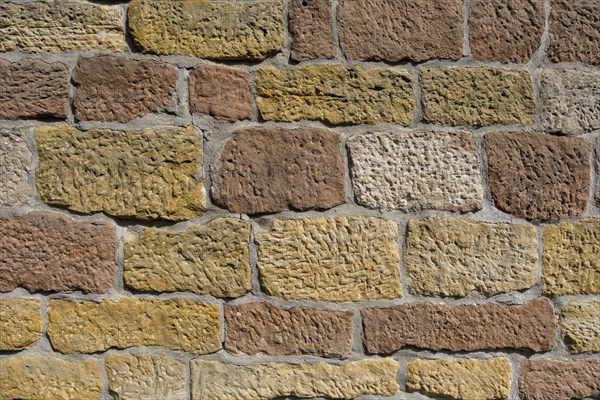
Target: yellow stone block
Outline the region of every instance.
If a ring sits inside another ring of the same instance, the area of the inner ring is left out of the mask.
[[[571,352],[600,352],[600,301],[583,302],[575,301],[570,301],[563,309],[560,316],[559,324],[566,339],[567,345]]]
[[[41,335],[43,325],[40,310],[41,304],[38,300],[11,298],[0,299],[0,351],[13,351],[22,350],[32,346],[37,342]]]

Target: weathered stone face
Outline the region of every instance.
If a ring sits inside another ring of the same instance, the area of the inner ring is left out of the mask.
[[[599,324],[600,318],[600,301],[583,302],[575,301],[570,301],[563,309],[560,316],[560,326],[565,337],[569,350],[573,352],[600,352],[600,328]]]
[[[31,168],[33,158],[31,152],[28,148],[26,143],[27,129],[23,128],[0,128],[0,158],[2,161],[0,177],[0,207],[22,206],[31,204],[33,201],[33,197],[32,189],[28,181],[28,175]]]
[[[36,171],[38,192],[45,203],[81,213],[103,212],[118,218],[150,220],[158,219],[173,220],[192,219],[204,211],[204,196],[202,192],[202,183],[195,178],[202,158],[202,146],[194,127],[182,128],[148,129],[135,132],[116,131],[105,129],[92,129],[86,132],[66,126],[36,128],[35,139],[40,161]]]
[[[533,361],[526,360],[521,363],[521,375],[519,383],[520,395],[522,399],[527,400],[581,399],[600,396],[600,359],[569,361],[547,360],[541,359]]]
[[[16,351],[25,349],[35,344],[41,336],[43,324],[40,312],[41,303],[37,300],[13,298],[2,298],[0,301],[0,351]],[[0,378],[4,374],[0,370]]]
[[[387,210],[398,209],[405,212],[432,209],[466,212],[481,209],[483,201],[483,193],[474,137],[467,133],[415,132],[362,133],[347,140],[352,164],[352,181],[357,202],[368,207]]]
[[[264,127],[254,127],[237,130],[221,152],[220,168],[215,173],[211,190],[212,197],[216,203],[232,212],[250,214],[295,210],[324,209],[333,207],[345,202],[345,171],[340,152],[340,135],[336,132],[314,128],[300,128],[293,130]]]
[[[256,233],[255,238],[258,248],[258,257],[257,264],[263,289],[267,294],[289,300],[308,300],[341,302],[374,299],[392,299],[402,296],[399,265],[399,251],[397,242],[398,228],[394,222],[373,218],[356,217],[350,218],[341,217],[333,219],[321,218],[301,220],[275,220],[266,228]]]
[[[280,50],[284,42],[283,0],[233,1],[188,0],[132,0],[129,4],[128,18],[130,31],[135,44],[141,52],[168,55],[183,54],[203,58],[225,60],[260,60],[266,58],[269,54]]]
[[[251,289],[251,274],[248,247],[251,227],[250,222],[229,218],[220,218],[203,225],[194,226],[181,233],[156,229],[145,229],[138,235],[128,235],[125,246],[124,279],[126,286],[136,290],[158,292],[189,291],[200,294],[207,294],[219,297],[240,297]]]
[[[597,190],[595,197],[596,205],[596,207],[600,208],[600,136],[598,136],[596,143],[596,164],[597,184],[596,182],[598,192]]]
[[[331,24],[332,12],[332,0],[291,0],[288,4],[289,28],[292,40],[291,47],[292,47],[291,58],[297,61],[321,58],[334,58],[337,54],[337,50],[334,45],[334,38]]]

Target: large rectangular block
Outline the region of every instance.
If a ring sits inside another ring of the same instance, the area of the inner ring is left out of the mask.
[[[523,400],[567,400],[600,397],[600,359],[593,359],[573,361],[564,361],[545,359],[540,359],[534,361],[526,360],[522,363],[519,383],[520,395]]]
[[[581,302],[577,301],[570,301],[561,311],[559,323],[566,340],[567,345],[570,351],[575,352],[600,352],[600,301]]]
[[[16,351],[25,349],[32,346],[38,341],[42,334],[43,321],[40,311],[41,304],[38,300],[7,297],[0,299],[0,351]]]
[[[28,176],[32,166],[33,156],[27,145],[27,128],[0,128],[0,172],[0,207],[23,206],[33,203],[33,193],[32,188],[28,181]]]

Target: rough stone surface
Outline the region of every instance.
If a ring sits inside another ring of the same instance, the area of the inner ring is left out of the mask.
[[[315,128],[299,128],[294,130],[266,127],[251,127],[236,131],[222,150],[220,168],[215,171],[211,192],[213,199],[218,205],[236,213],[251,214],[294,210],[327,209],[345,202],[345,171],[340,152],[340,135],[336,132]]]
[[[116,131],[105,129],[93,129],[84,132],[65,125],[60,126],[36,128],[35,139],[40,161],[37,170],[37,189],[43,202],[81,213],[104,212],[109,215],[120,218],[182,220],[194,218],[204,211],[203,184],[196,179],[197,170],[202,158],[202,144],[197,137],[197,131],[195,127],[181,128],[147,129],[135,132]]]
[[[321,58],[333,58],[337,55],[337,51],[334,45],[334,39],[331,22],[332,14],[332,0],[292,0],[288,3],[289,29],[292,38],[291,49],[291,58],[297,61]]]
[[[342,302],[347,301],[359,301],[371,299],[393,299],[403,295],[400,280],[398,237],[398,226],[393,222],[376,218],[356,217],[339,217],[334,219],[322,218],[299,220],[275,220],[266,228],[256,233],[255,238],[258,248],[258,256],[257,265],[260,272],[262,286],[267,294],[289,300],[308,300]]]
[[[287,121],[297,121],[302,119],[317,120],[336,125],[345,124],[367,124],[390,123],[409,125],[412,119],[415,103],[411,77],[408,72],[387,68],[348,67],[341,65],[308,65],[298,68],[278,69],[272,66],[257,69],[255,84],[258,108],[264,120]]]
[[[600,136],[598,136],[596,143],[596,164],[597,184],[596,182],[597,191],[595,197],[596,207],[600,209]]]
[[[569,350],[573,352],[600,352],[600,301],[583,302],[575,301],[570,301],[562,310],[559,323],[566,340]]]
[[[190,291],[195,293],[212,295],[218,297],[240,297],[251,289],[251,272],[248,247],[251,227],[250,222],[231,218],[219,218],[204,225],[194,226],[183,232],[177,232],[155,229],[145,229],[138,235],[127,235],[125,246],[124,279],[126,286],[135,290],[156,292],[175,291]]]
[[[103,222],[80,222],[58,213],[33,212],[22,216],[13,217],[5,216],[0,217],[0,292],[11,291],[20,286],[30,291],[73,291],[77,290],[94,293],[105,293],[112,287],[116,266],[115,261],[118,245],[116,230],[111,223]]]
[[[387,396],[395,394],[399,389],[397,381],[398,363],[391,359],[363,360],[341,365],[332,365],[323,363],[301,364],[266,363],[241,366],[213,361],[191,360],[192,380],[192,400],[211,399],[217,400],[266,400],[288,396],[299,397],[324,397],[340,399],[352,399],[360,395],[367,394],[383,395]]]
[[[600,397],[600,359],[592,359],[588,360],[570,361],[546,360],[524,361],[521,366],[521,377],[519,383],[520,393],[522,400],[567,400]]]
[[[532,220],[553,220],[581,215],[585,211],[589,198],[590,174],[589,156],[591,148],[584,139],[576,138],[557,137],[543,134],[521,133],[503,133],[490,133],[485,136],[485,145],[488,163],[488,174],[490,191],[496,206],[501,210],[519,217]]]
[[[48,324],[47,333],[54,348],[65,354],[78,353],[90,353],[108,350],[110,348],[123,348],[143,346],[159,346],[172,350],[180,350],[195,354],[203,354],[215,352],[221,348],[221,324],[217,305],[198,303],[192,300],[174,299],[162,301],[154,299],[142,300],[131,298],[123,298],[116,302],[107,300],[100,303],[84,302],[80,303],[61,300],[50,300],[48,308]]]
[[[463,8],[460,0],[341,0],[337,17],[341,46],[347,58],[351,60],[380,60],[391,62],[406,60],[420,62],[435,58],[458,60],[463,55]]]
[[[32,118],[56,118],[63,119],[67,117],[68,101],[68,72],[66,66],[61,63],[47,63],[40,60],[26,59],[13,63],[0,59],[0,118],[5,119]],[[4,7],[0,3],[0,10]]]
[[[527,72],[510,71],[497,68],[475,67],[458,67],[454,68],[434,67],[420,68],[420,81],[422,89],[423,114],[426,121],[433,124],[457,126],[466,125],[478,126],[497,125],[533,125],[535,107],[531,79]]]
[[[327,357],[345,358],[349,356],[352,348],[352,339],[353,311],[332,311],[309,308],[283,308],[265,303],[252,302],[238,305],[225,305],[225,318],[227,326],[227,332],[225,342],[225,349],[235,354],[297,355],[304,354]]]
[[[33,355],[32,356],[14,357],[0,359],[0,400],[6,400],[19,399],[38,400],[56,399],[71,400],[96,400],[100,399],[103,383],[99,364],[97,360],[81,361],[66,361],[53,356]]]
[[[201,113],[210,115],[218,119],[233,122],[238,120],[253,119],[253,100],[250,90],[250,74],[246,70],[213,65],[197,65],[189,74],[189,93],[190,109],[192,113]]]
[[[542,278],[543,288],[545,293],[557,296],[572,294],[600,294],[600,219],[589,218],[575,223],[565,222],[555,225],[550,225],[544,228],[542,244],[543,254],[543,267]]]
[[[74,105],[75,109],[75,117],[80,120],[127,122],[143,116],[149,113],[157,113],[161,112],[174,114],[177,106],[176,87],[179,72],[175,66],[156,60],[130,60],[122,57],[100,56],[80,59],[71,77],[75,87]]]
[[[110,392],[115,396],[115,400],[143,400],[156,399],[183,400],[187,399],[185,383],[187,365],[170,357],[156,354],[150,355],[139,354],[141,355],[116,355],[106,358],[106,370]]]
[[[141,52],[166,55],[175,54],[183,54],[203,58],[227,60],[239,59],[258,60],[266,58],[270,54],[280,50],[284,42],[283,0],[237,1],[178,0],[132,0],[129,4],[128,21],[133,40]]]
[[[405,254],[404,254],[411,292],[425,296],[464,296],[478,294],[489,296],[500,293],[530,288],[537,283],[537,240],[535,227],[528,225],[492,224],[462,219],[433,217],[424,220],[410,219],[407,229]]]
[[[553,62],[580,62],[590,64],[600,64],[600,3],[596,0],[554,0],[552,6],[550,31],[550,42],[548,50],[548,57]]]
[[[509,360],[505,358],[496,358],[484,360],[454,358],[443,360],[427,360],[419,359],[408,362],[407,371],[407,390],[413,392],[420,392],[429,396],[437,396],[446,398],[470,400],[474,399],[483,400],[508,399],[510,394],[511,372],[511,366]]]
[[[542,73],[540,88],[539,111],[541,123],[546,131],[572,135],[586,133],[600,128],[600,71],[589,72],[585,71],[562,69],[558,70],[550,69]]]
[[[469,4],[470,11],[469,22],[469,38],[471,53],[475,60],[492,62],[513,63],[527,63],[541,44],[545,23],[545,11],[544,0],[472,0]]]
[[[32,155],[27,146],[26,140],[27,132],[27,128],[0,128],[0,162],[0,207],[21,206],[28,205],[33,202],[32,195],[32,189],[28,181],[28,177],[32,164]]]
[[[360,134],[348,139],[348,147],[351,158],[352,178],[355,197],[359,204],[372,208],[389,210],[398,209],[405,212],[431,209],[466,212],[481,209],[483,202],[483,192],[479,167],[477,159],[475,139],[468,133],[414,132],[385,132]]]
[[[43,324],[40,312],[41,303],[37,300],[12,298],[4,298],[0,300],[0,351],[16,351],[26,349],[36,343],[41,336]]]
[[[45,52],[52,53],[100,49],[119,52],[125,50],[125,36],[123,30],[123,15],[122,8],[118,5],[103,5],[80,1],[64,1],[16,3],[4,1],[0,3],[0,52],[5,52],[17,50],[36,53]]]
[[[364,343],[368,353],[388,354],[407,346],[433,350],[467,351],[503,349],[527,349],[538,352],[552,350],[555,341],[556,327],[553,305],[546,299],[536,299],[522,305],[487,304],[477,305],[457,305],[422,303],[411,303],[390,308],[376,309],[366,309],[362,311],[364,331]]]

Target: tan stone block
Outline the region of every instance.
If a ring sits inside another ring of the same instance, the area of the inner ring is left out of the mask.
[[[28,175],[30,171],[33,157],[31,152],[28,147],[26,142],[27,132],[27,128],[0,128],[0,158],[2,161],[0,176],[0,207],[21,206],[28,205],[33,202],[33,196],[32,189],[28,181]]]
[[[573,352],[600,352],[600,301],[583,302],[575,301],[570,301],[563,309],[560,316],[559,324],[565,337],[569,350]]]
[[[43,324],[40,312],[41,303],[37,300],[12,298],[4,298],[0,300],[0,351],[13,351],[25,349],[35,344],[41,336]]]

